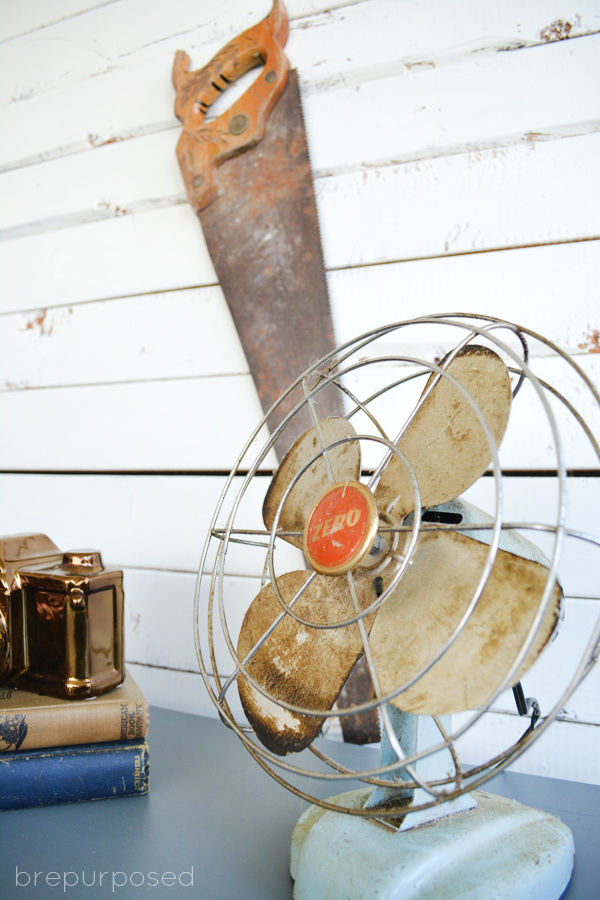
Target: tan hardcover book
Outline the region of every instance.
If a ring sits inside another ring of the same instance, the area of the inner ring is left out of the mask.
[[[16,688],[0,687],[0,752],[113,741],[138,740],[146,735],[149,723],[149,711],[148,704],[139,687],[128,671],[123,684],[104,694],[83,700],[70,700],[41,695]]]

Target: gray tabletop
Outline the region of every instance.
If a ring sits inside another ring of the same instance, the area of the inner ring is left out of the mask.
[[[0,897],[4,900],[65,896],[75,898],[199,897],[203,900],[281,900],[292,896],[292,881],[288,871],[291,834],[296,821],[308,804],[279,785],[257,765],[232,732],[215,720],[152,708],[149,740],[151,751],[151,790],[147,796],[6,812],[0,816]],[[576,847],[575,870],[564,900],[597,900],[600,896],[600,787],[502,772],[485,788],[554,814],[572,829]],[[48,873],[59,873],[60,883],[54,886],[43,881]],[[23,873],[16,885],[17,870],[30,876],[29,886]],[[34,888],[34,872],[41,873]],[[349,748],[350,752],[365,752],[360,748]],[[319,790],[312,783],[308,792]],[[69,886],[78,876],[78,885]]]

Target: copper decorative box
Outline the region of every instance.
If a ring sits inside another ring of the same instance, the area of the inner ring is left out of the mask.
[[[100,553],[94,550],[61,552],[45,535],[22,535],[0,540],[0,552],[3,551],[3,588],[0,627],[0,682],[16,681],[18,686],[41,693],[68,698],[90,697],[117,686],[124,678],[123,623],[124,594],[122,572],[104,568]]]
[[[17,579],[17,573],[20,566],[35,564],[39,565],[56,564],[62,559],[62,551],[44,534],[20,534],[12,536],[0,538],[0,684],[12,683],[29,665],[29,656],[26,635],[25,610],[23,593]]]

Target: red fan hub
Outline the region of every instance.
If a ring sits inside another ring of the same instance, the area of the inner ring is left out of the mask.
[[[366,487],[357,482],[343,482],[330,487],[319,499],[313,508],[306,525],[304,536],[304,550],[310,564],[319,574],[338,575],[348,572],[360,563],[369,552],[376,538],[378,525],[378,514],[374,497]]]

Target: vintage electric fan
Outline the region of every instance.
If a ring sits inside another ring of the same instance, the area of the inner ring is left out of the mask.
[[[561,349],[525,328],[488,317],[456,314],[427,317],[380,328],[349,342],[310,367],[282,396],[300,395],[294,411],[268,436],[269,413],[252,435],[228,479],[211,524],[199,574],[195,611],[197,651],[204,680],[224,722],[235,731],[259,764],[285,786],[314,803],[299,821],[292,843],[292,870],[297,898],[559,897],[569,880],[574,857],[571,833],[558,819],[476,789],[521,755],[546,729],[594,663],[598,650],[600,621],[587,637],[574,670],[560,673],[560,688],[546,709],[523,693],[556,635],[565,609],[558,564],[568,542],[596,550],[598,539],[567,528],[569,454],[577,447],[579,468],[597,467],[600,400],[590,381]],[[533,452],[554,475],[541,520],[532,508],[524,521],[504,522],[503,452],[525,470]],[[339,717],[361,714],[377,708],[381,729],[381,749],[354,747],[332,739]],[[370,691],[354,706],[340,703],[341,690],[360,663],[370,674]],[[309,430],[292,445],[272,476],[263,474],[274,463],[274,451],[303,414]],[[506,736],[489,727],[490,717],[513,696],[528,725],[513,715]],[[539,439],[538,449],[522,445],[524,416]],[[320,416],[320,405],[330,410],[334,393],[342,414]],[[460,496],[466,492],[486,501],[487,513]],[[240,572],[255,572],[256,578],[236,578]]]

